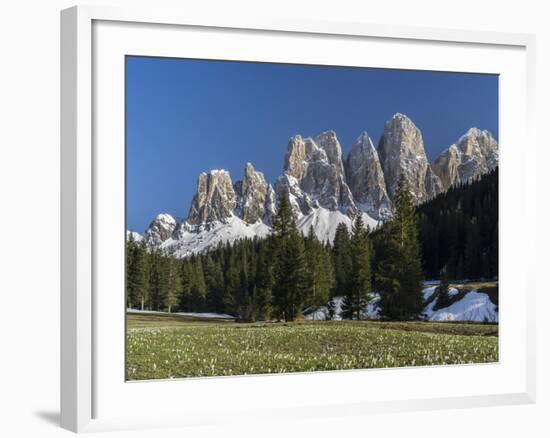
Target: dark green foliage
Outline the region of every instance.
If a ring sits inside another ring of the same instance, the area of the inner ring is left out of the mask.
[[[466,279],[493,278],[498,275],[498,168],[474,181],[451,188],[445,193],[418,207],[420,222],[420,239],[422,243],[424,270],[427,278],[437,278],[443,266],[447,266],[447,273],[451,279]]]
[[[446,267],[443,267],[440,274],[440,284],[437,288],[437,300],[434,307],[435,310],[449,306],[451,303],[449,292],[449,280],[447,272]]]
[[[342,312],[344,317],[352,319],[361,319],[361,312],[367,305],[370,298],[369,292],[371,291],[371,262],[370,245],[367,233],[361,215],[357,215],[356,219],[353,226],[350,249],[351,267],[351,276],[349,281],[349,285],[342,304]]]
[[[162,267],[163,261],[162,257],[156,250],[150,253],[150,264],[149,287],[149,309],[156,311],[162,310],[162,301],[167,287],[165,271]]]
[[[162,290],[161,305],[163,310],[170,312],[175,308],[179,300],[179,296],[181,295],[181,283],[180,272],[177,259],[172,258],[167,258],[162,265],[163,273],[166,277],[166,288]]]
[[[335,287],[333,296],[345,296],[348,292],[349,284],[352,274],[351,245],[349,233],[347,226],[341,222],[337,227],[333,244],[333,259],[335,283]]]
[[[274,281],[273,276],[273,269],[269,260],[265,243],[258,245],[258,255],[256,258],[256,270],[255,293],[256,302],[254,319],[259,320],[268,320],[271,315],[271,311],[272,289]]]
[[[204,268],[204,276],[207,293],[206,296],[206,306],[209,311],[214,312],[223,312],[223,300],[225,288],[224,283],[224,278],[220,262],[218,260],[214,260],[210,255],[206,256],[203,264]]]
[[[326,305],[333,285],[333,271],[330,250],[318,240],[314,232],[313,227],[310,227],[308,235],[305,239],[306,273],[307,288],[304,302],[309,303],[311,310],[315,310],[322,306]]]
[[[148,298],[149,291],[148,284],[148,274],[149,270],[147,264],[147,253],[144,244],[140,242],[136,242],[130,233],[126,247],[126,277],[127,307],[133,307],[143,309]]]
[[[358,318],[368,301],[370,291],[380,292],[382,316],[388,319],[407,320],[418,318],[423,307],[422,282],[424,278],[440,278],[442,291],[451,279],[496,277],[498,262],[498,173],[494,171],[469,184],[455,187],[423,205],[414,208],[405,180],[401,181],[395,203],[395,218],[372,232],[363,229],[361,218],[357,218],[351,234],[345,224],[338,225],[332,247],[328,242],[320,242],[311,228],[306,238],[298,231],[287,196],[282,196],[277,215],[273,219],[273,233],[265,239],[245,239],[219,245],[206,253],[180,259],[150,248],[128,236],[126,251],[127,306],[131,308],[166,311],[227,313],[248,321],[276,319],[292,321],[304,311],[313,311],[326,305],[330,320],[335,316],[334,296],[343,297],[344,317]],[[437,305],[444,305],[449,293],[440,292]]]
[[[380,240],[379,246],[384,246],[383,256],[379,259],[376,274],[376,286],[381,296],[380,305],[381,315],[386,318],[396,320],[408,320],[418,318],[423,308],[422,284],[423,280],[420,246],[417,229],[418,225],[417,213],[405,177],[401,175],[398,185],[395,200],[395,212],[394,219],[386,225],[378,236]]]
[[[273,310],[276,318],[292,322],[300,313],[307,294],[307,277],[304,241],[303,236],[298,232],[290,206],[287,192],[281,198],[278,211],[273,221],[272,256],[274,260]]]

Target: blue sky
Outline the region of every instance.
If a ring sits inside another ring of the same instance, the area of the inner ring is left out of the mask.
[[[422,132],[428,157],[431,161],[444,149],[453,143],[472,126],[487,129],[498,139],[498,77],[494,75],[337,67],[138,57],[127,57],[126,66],[127,227],[142,232],[157,213],[166,212],[178,217],[186,217],[200,172],[222,168],[230,171],[233,181],[241,179],[245,162],[251,162],[272,183],[281,173],[288,140],[292,135],[315,136],[329,128],[336,132],[346,155],[361,131],[366,130],[377,145],[385,123],[396,111],[408,115]]]

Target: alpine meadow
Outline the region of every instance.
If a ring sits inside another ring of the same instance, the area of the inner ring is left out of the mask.
[[[127,380],[138,380],[498,362],[498,354],[498,77],[493,75],[223,61],[127,57],[126,64],[126,372]]]

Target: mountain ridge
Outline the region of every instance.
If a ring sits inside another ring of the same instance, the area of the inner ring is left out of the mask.
[[[399,176],[404,174],[416,204],[422,204],[453,186],[483,175],[498,165],[498,144],[488,131],[471,128],[453,144],[447,148],[431,163],[427,160],[421,130],[405,115],[397,112],[386,124],[377,148],[365,130],[361,133],[345,158],[335,130],[324,131],[315,137],[294,136],[289,139],[283,165],[283,172],[272,186],[250,162],[245,163],[242,179],[234,181],[227,170],[217,169],[200,173],[197,182],[197,191],[193,199],[186,219],[178,221],[167,213],[161,213],[152,221],[142,237],[149,246],[156,247],[180,257],[208,250],[221,242],[230,242],[240,238],[268,235],[271,229],[271,221],[277,210],[278,199],[287,192],[299,229],[306,234],[311,226],[321,241],[332,241],[336,227],[343,222],[350,228],[355,215],[362,214],[366,226],[373,228],[392,217],[393,199]]]

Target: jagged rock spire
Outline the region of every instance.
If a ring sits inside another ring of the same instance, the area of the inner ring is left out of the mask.
[[[422,134],[409,117],[397,112],[390,120],[386,122],[378,150],[385,178],[387,190],[391,200],[394,197],[400,175],[403,173],[411,190],[412,197],[416,203],[421,203],[430,199],[441,191],[441,184],[438,177],[432,172],[425,152]]]
[[[357,139],[350,152],[346,164],[346,171],[347,181],[357,206],[375,219],[380,220],[387,219],[391,216],[392,204],[387,193],[385,181],[377,150],[367,132],[363,132]]]

